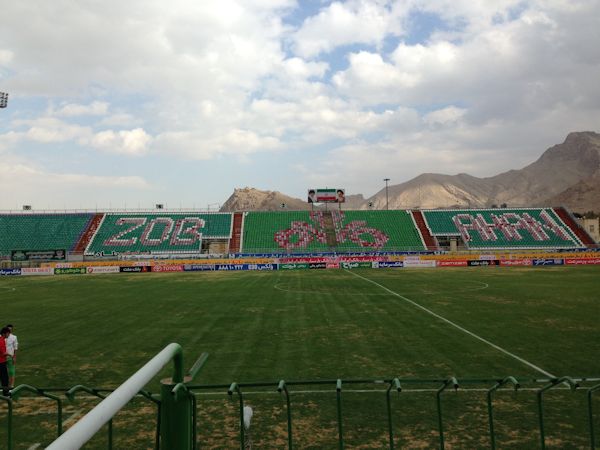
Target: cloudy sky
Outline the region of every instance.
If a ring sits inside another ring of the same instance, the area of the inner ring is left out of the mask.
[[[0,110],[0,209],[15,209],[30,203],[36,208],[145,208],[160,202],[170,207],[216,208],[238,187],[252,186],[304,198],[307,187],[345,187],[348,193],[371,195],[382,188],[385,176],[395,185],[423,172],[458,173],[486,176],[533,162],[549,146],[562,142],[569,131],[600,130],[600,0],[374,0],[329,2],[322,0],[127,0],[0,0],[0,90],[10,94],[8,108]]]

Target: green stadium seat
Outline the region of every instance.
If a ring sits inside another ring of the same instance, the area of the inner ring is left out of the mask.
[[[27,250],[31,251],[61,249],[67,251],[71,250],[91,219],[92,214],[6,214],[0,215],[0,255],[10,255],[13,250]]]
[[[244,223],[242,253],[317,252],[328,252],[332,251],[345,252],[385,251],[421,251],[426,249],[410,213],[406,211],[334,211],[329,213],[301,211],[254,212],[246,213]],[[328,227],[328,220],[332,220]]]
[[[232,227],[232,213],[191,213],[152,213],[148,214],[124,213],[110,213],[106,214],[96,234],[86,250],[86,254],[137,253],[195,253],[200,252],[203,239],[231,239]]]
[[[558,216],[552,208],[520,208],[518,209],[492,209],[470,210],[455,209],[449,210],[427,210],[423,212],[427,225],[434,236],[452,236],[461,237],[467,247],[473,249],[496,249],[577,248],[583,246],[572,230]]]

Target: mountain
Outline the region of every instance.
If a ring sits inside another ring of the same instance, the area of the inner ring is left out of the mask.
[[[276,191],[264,191],[248,187],[238,189],[234,189],[234,192],[222,206],[220,212],[245,211],[273,211],[283,209],[281,204],[285,204],[285,209],[294,210],[310,210],[311,206],[307,201],[291,197]],[[362,194],[346,195],[346,201],[344,205],[344,209],[358,209],[364,204],[365,200]],[[325,209],[324,205],[314,205],[314,209]],[[331,204],[328,209],[331,209]]]
[[[580,181],[559,194],[546,200],[544,204],[555,205],[563,205],[574,211],[581,213],[591,211],[600,212],[600,171],[597,171],[594,175],[585,179]]]
[[[291,197],[276,191],[264,191],[248,187],[235,189],[233,193],[222,206],[220,211],[224,212],[241,211],[269,211],[282,210],[282,204],[286,209],[293,210],[309,210],[310,206],[307,201]]]
[[[432,174],[423,174],[407,182],[390,187],[388,193],[390,208],[416,207],[429,208],[460,206],[488,207],[505,203],[511,206],[524,206],[556,204],[559,194],[563,205],[573,208],[576,203],[578,209],[594,198],[591,190],[584,202],[577,204],[572,197],[575,193],[565,192],[570,188],[594,175],[600,168],[600,135],[593,132],[575,132],[568,135],[564,142],[547,149],[537,161],[519,170],[511,170],[492,177],[480,178],[465,174],[452,175]],[[374,203],[374,207],[379,208],[385,207],[385,188],[366,200]]]
[[[480,179],[467,174],[449,175],[428,173],[420,175],[405,183],[389,186],[388,191],[389,209],[418,208],[431,208],[461,206],[480,206],[484,204],[489,196],[490,187]],[[360,209],[368,209],[371,201],[373,209],[386,209],[386,194],[384,189],[368,199],[366,203],[362,205]]]
[[[600,211],[600,147],[600,134],[593,132],[573,132],[568,135],[563,143],[555,145],[544,152],[538,160],[521,169],[508,171],[494,176],[481,178],[466,174],[449,175],[429,173],[422,174],[404,183],[388,186],[388,200],[390,209],[417,208],[486,207],[505,204],[512,207],[562,205],[578,212],[591,210]],[[310,206],[305,200],[289,197],[279,192],[263,191],[252,188],[236,189],[222,207],[221,211],[250,210],[280,210],[282,202],[290,210],[309,210]],[[385,188],[365,200],[361,194],[347,195],[344,209],[384,209],[386,205],[386,192]]]

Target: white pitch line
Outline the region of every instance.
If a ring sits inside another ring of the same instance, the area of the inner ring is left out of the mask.
[[[346,272],[375,285],[410,304],[433,316],[463,332],[503,353],[513,358],[535,370],[551,378],[556,378],[555,376],[532,363],[514,354],[478,335],[470,331],[423,306],[408,298],[401,295],[378,283],[372,280],[357,274],[346,269]]]
[[[318,294],[325,294],[330,293],[335,291],[304,290],[287,289],[283,287],[278,283],[274,283],[273,288],[283,292],[298,294],[309,294],[313,295]],[[453,290],[452,292],[456,293],[465,292],[472,292],[482,290],[489,288],[489,284],[479,281],[474,280],[470,280],[466,283],[477,283],[476,287],[468,288],[464,288],[461,290]],[[384,293],[379,294],[375,293],[371,294],[357,293],[344,293],[344,295],[349,296],[382,296],[387,295]],[[436,295],[441,292],[419,292],[418,295]]]
[[[427,393],[439,392],[439,388],[407,388],[402,386],[402,394]],[[338,392],[334,389],[326,390],[289,390],[290,395],[303,394],[330,394]],[[343,389],[342,392],[346,394],[381,393],[386,393],[388,390],[366,389]],[[281,394],[276,391],[243,391],[243,395],[268,396],[280,396]],[[229,395],[225,391],[210,392],[196,391],[192,390],[197,397],[207,396],[208,397],[221,396],[225,397]],[[457,390],[452,392],[466,393],[475,392],[488,392],[490,388],[471,388],[460,386]],[[542,387],[520,387],[516,392],[538,392]],[[506,387],[498,390],[498,392],[514,392],[514,387]],[[571,391],[571,387],[557,387],[552,390],[561,391]],[[395,392],[394,388],[391,392]]]
[[[26,450],[35,450],[41,447],[41,443],[36,443],[32,445]]]

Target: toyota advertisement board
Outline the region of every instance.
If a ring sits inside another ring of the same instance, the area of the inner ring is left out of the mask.
[[[184,271],[184,266],[182,265],[154,265],[152,271],[155,272],[180,272]]]

